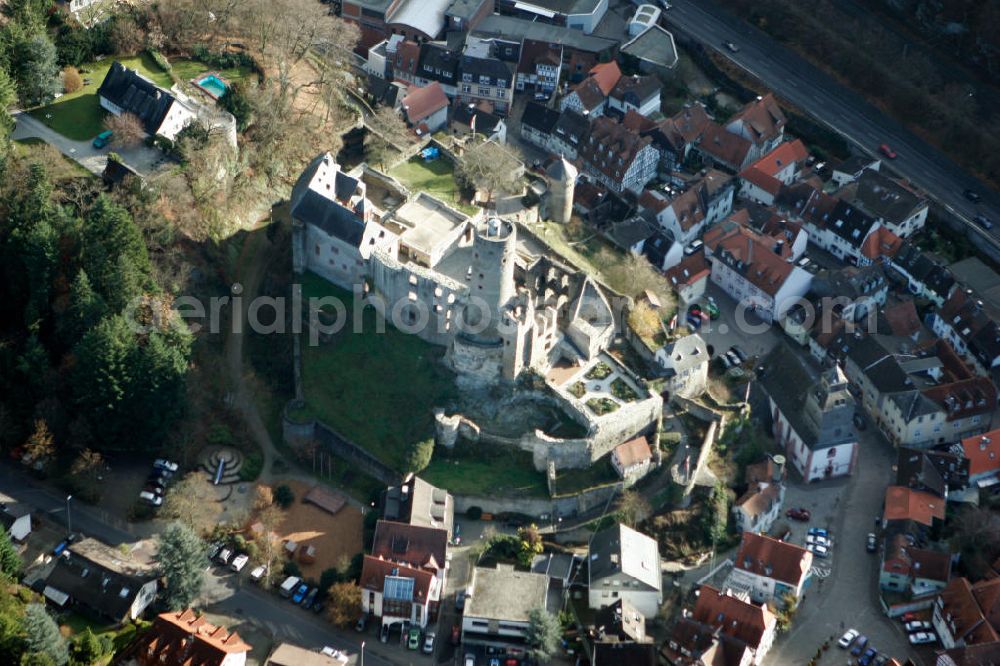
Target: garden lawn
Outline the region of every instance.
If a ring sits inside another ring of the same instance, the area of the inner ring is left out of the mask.
[[[497,495],[529,497],[547,497],[547,485],[544,474],[535,470],[530,452],[500,447],[490,447],[460,439],[452,452],[446,452],[437,447],[430,465],[419,475],[434,486],[444,488],[453,493],[493,497]]]
[[[610,457],[608,456],[583,469],[569,469],[557,473],[555,488],[558,496],[569,495],[618,482],[620,479],[610,463]]]
[[[170,88],[173,83],[169,73],[160,68],[148,54],[144,53],[139,56],[124,58],[108,57],[100,61],[83,65],[80,68],[82,78],[90,81],[76,92],[65,94],[48,105],[31,110],[31,115],[67,138],[80,141],[90,140],[103,130],[104,111],[99,104],[97,92],[113,62],[117,60],[127,67],[135,69],[161,87]]]
[[[207,73],[214,72],[221,76],[226,82],[233,83],[244,80],[255,74],[248,66],[224,69],[215,69],[197,60],[185,58],[171,61],[171,70],[178,80],[186,83]]]
[[[414,192],[423,191],[468,214],[474,214],[478,209],[474,206],[459,201],[459,185],[455,182],[453,165],[447,158],[441,157],[429,162],[416,157],[398,165],[389,171],[389,175],[396,178],[409,189]]]
[[[450,402],[456,396],[455,377],[442,363],[445,348],[431,345],[414,335],[404,334],[386,323],[384,333],[377,333],[375,312],[370,308],[365,308],[362,332],[353,332],[353,295],[308,272],[303,278],[303,296],[306,308],[310,297],[334,296],[342,300],[348,314],[348,325],[329,342],[311,346],[304,330],[302,349],[302,376],[304,395],[312,413],[339,433],[366,449],[381,461],[399,470],[403,471],[409,447],[417,441],[433,436],[433,408]]]

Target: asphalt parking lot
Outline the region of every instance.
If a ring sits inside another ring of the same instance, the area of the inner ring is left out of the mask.
[[[705,295],[696,302],[703,305],[711,296],[720,310],[720,316],[714,320],[704,321],[698,332],[708,345],[712,347],[713,356],[723,353],[733,345],[738,345],[751,357],[763,358],[779,343],[783,334],[780,329],[763,323],[753,312],[740,312],[739,304],[719,287],[709,281],[706,287]],[[678,325],[683,325],[683,317],[685,313],[679,313]]]

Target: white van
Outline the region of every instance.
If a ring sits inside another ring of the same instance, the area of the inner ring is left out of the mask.
[[[249,560],[249,556],[246,554],[240,554],[235,557],[230,565],[233,571],[240,572],[246,565]]]
[[[287,598],[291,596],[293,592],[300,582],[300,578],[296,576],[289,576],[280,586],[280,595]]]

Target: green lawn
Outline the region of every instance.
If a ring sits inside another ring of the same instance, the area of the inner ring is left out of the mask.
[[[148,54],[144,53],[139,56],[124,58],[108,57],[100,61],[81,66],[81,75],[88,83],[78,91],[64,95],[47,106],[33,109],[30,114],[69,139],[82,141],[91,139],[103,130],[103,120],[105,113],[100,107],[97,92],[113,62],[117,60],[127,67],[135,69],[158,85],[168,88],[173,84],[169,74],[160,68]]]
[[[416,336],[400,332],[387,323],[383,333],[376,332],[374,313],[370,307],[365,310],[362,332],[353,332],[353,295],[308,272],[303,278],[303,298],[333,296],[340,298],[346,307],[349,323],[332,341],[315,346],[308,345],[308,335],[303,335],[302,356],[302,378],[305,397],[312,411],[324,422],[392,467],[402,470],[409,445],[433,435],[433,408],[448,403],[456,394],[454,375],[441,363],[445,348],[428,344]]]
[[[556,484],[556,495],[567,495],[618,482],[619,478],[611,465],[609,457],[605,458],[596,462],[587,468],[566,470],[557,473]]]
[[[240,67],[217,70],[197,60],[185,58],[171,61],[171,68],[173,73],[179,81],[187,82],[208,72],[216,72],[225,80],[229,82],[235,82],[244,80],[253,75],[253,71],[247,67]]]
[[[447,158],[441,157],[430,162],[425,162],[417,156],[391,169],[389,174],[397,179],[412,191],[423,191],[468,214],[474,214],[479,208],[459,201],[459,185],[455,182],[453,165]]]
[[[430,466],[419,475],[433,485],[444,488],[453,493],[492,496],[497,495],[547,497],[547,485],[544,473],[534,470],[531,453],[524,451],[484,445],[459,439],[453,452],[446,453],[437,448]]]

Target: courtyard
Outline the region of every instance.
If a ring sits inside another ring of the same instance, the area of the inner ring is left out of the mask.
[[[443,156],[428,162],[416,156],[396,166],[389,170],[389,175],[395,178],[412,192],[422,191],[469,215],[474,215],[479,209],[475,206],[462,201],[459,184],[455,180],[453,163]]]
[[[304,394],[313,415],[393,468],[401,470],[405,465],[408,450],[414,444],[433,435],[433,408],[450,402],[457,394],[453,373],[443,364],[444,348],[432,345],[415,336],[402,333],[386,322],[383,332],[377,332],[375,311],[365,308],[362,330],[354,332],[350,324],[326,342],[311,346],[303,338],[302,353],[302,378]],[[303,298],[331,296],[341,299],[350,318],[354,310],[354,296],[310,272],[302,278]]]

